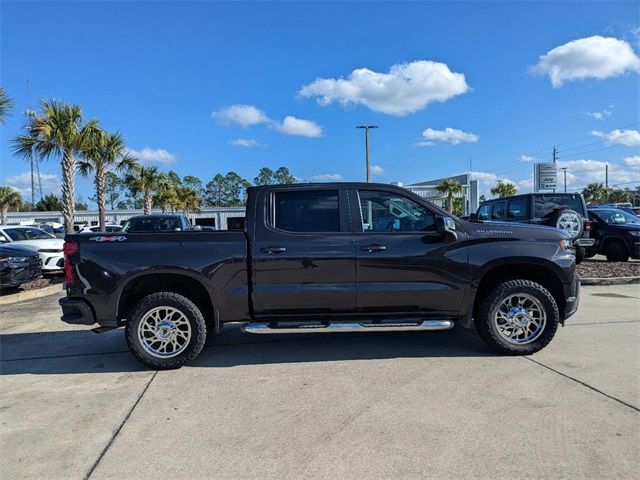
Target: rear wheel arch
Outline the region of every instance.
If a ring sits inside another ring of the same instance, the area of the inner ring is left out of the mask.
[[[183,273],[162,273],[150,272],[132,278],[122,287],[117,306],[117,317],[118,321],[129,318],[132,311],[140,300],[151,294],[161,292],[171,292],[182,296],[188,299],[198,307],[207,323],[214,322],[215,314],[214,303],[207,289],[201,281]]]

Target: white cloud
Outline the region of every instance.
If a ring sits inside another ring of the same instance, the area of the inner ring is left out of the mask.
[[[320,174],[315,176],[314,177],[313,175],[312,180],[319,182],[338,182],[343,180],[345,178],[340,174]]]
[[[618,76],[631,71],[640,71],[640,60],[628,42],[614,38],[598,36],[597,35],[568,42],[553,49],[544,55],[540,56],[538,64],[530,68],[530,71],[548,75],[553,86],[558,87],[562,86],[565,81],[589,78],[603,79]]]
[[[316,137],[322,137],[322,128],[314,122],[307,120],[297,118],[293,116],[287,116],[281,123],[275,122],[271,125],[278,131],[284,134],[293,136]]]
[[[453,145],[457,145],[461,143],[475,143],[481,138],[477,135],[472,133],[468,133],[458,129],[448,127],[443,130],[435,130],[431,128],[428,128],[421,133],[424,140],[420,140],[414,145],[419,146],[431,146],[436,145],[437,142],[447,143]]]
[[[144,147],[142,150],[127,149],[127,152],[138,160],[141,164],[151,164],[156,163],[166,165],[173,164],[178,161],[178,156],[175,154],[163,149],[156,149],[148,147]]]
[[[318,78],[311,83],[302,87],[298,94],[304,97],[318,97],[319,105],[328,105],[336,102],[343,106],[354,105],[363,105],[374,111],[397,116],[403,116],[425,108],[429,103],[446,101],[469,90],[464,74],[452,72],[446,64],[432,61],[421,60],[393,65],[387,73],[380,73],[364,68],[355,69],[346,78]]]
[[[31,201],[31,175],[30,170],[16,175],[7,177],[5,179],[6,185],[11,186],[22,194],[25,200]],[[40,173],[40,181],[44,195],[51,193],[60,194],[61,184],[59,176],[54,174]],[[36,199],[39,199],[39,187],[37,174],[34,178],[36,194]]]
[[[613,185],[637,180],[637,173],[626,169],[621,165],[603,161],[588,159],[579,159],[581,160],[563,161],[558,161],[558,185],[561,185],[563,181],[563,175],[560,168],[567,167],[567,185],[573,190],[580,190],[590,183],[605,183],[606,173],[606,166],[609,165],[608,172],[609,186]]]
[[[630,167],[635,168],[640,168],[640,155],[636,155],[634,156],[626,157],[624,160],[624,164]]]
[[[251,105],[246,105],[238,104],[223,108],[212,113],[212,117],[220,124],[226,126],[236,124],[246,127],[262,124],[266,124],[277,131],[286,135],[310,137],[322,137],[322,128],[312,121],[298,118],[293,116],[286,116],[281,122],[273,119],[269,118],[265,112]],[[249,144],[256,140],[238,139],[231,142],[234,145],[247,147],[262,146],[257,143]]]
[[[247,148],[260,147],[266,147],[267,145],[258,142],[254,139],[250,139],[238,138],[239,139],[234,139],[229,141],[229,144],[236,146],[239,146]]]
[[[628,146],[635,146],[640,145],[640,131],[629,129],[622,130],[620,129],[616,129],[609,132],[592,131],[592,135],[599,137],[611,144],[618,144]]]
[[[612,115],[612,112],[608,110],[601,110],[603,111],[595,112],[585,112],[585,114],[599,120],[603,120],[603,119]]]
[[[521,161],[529,162],[531,161],[535,161],[536,159],[536,157],[527,155],[521,155],[520,158]]]
[[[219,123],[226,126],[233,124],[238,124],[244,127],[265,123],[270,121],[265,112],[251,105],[241,104],[237,104],[212,112],[212,117]]]
[[[370,171],[372,175],[383,175],[385,174],[385,170],[379,165],[373,165],[370,167]]]

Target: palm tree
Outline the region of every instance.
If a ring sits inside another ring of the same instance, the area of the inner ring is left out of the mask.
[[[603,183],[591,183],[586,186],[582,193],[585,199],[588,204],[597,204],[603,201],[607,196],[607,190]]]
[[[63,214],[66,232],[72,232],[73,228],[75,212],[75,164],[74,155],[82,151],[91,133],[98,128],[97,121],[93,120],[83,124],[82,111],[80,105],[72,105],[54,100],[43,100],[40,105],[41,113],[29,117],[26,129],[28,133],[16,137],[13,142],[13,151],[18,157],[29,158],[33,154],[42,159],[46,159],[54,155],[60,155],[62,174],[62,190]]]
[[[132,169],[136,163],[135,159],[126,152],[125,141],[119,133],[109,133],[97,128],[92,131],[83,148],[82,154],[83,158],[77,163],[79,171],[84,177],[95,171],[95,177],[94,181],[99,214],[99,222],[100,230],[104,231],[106,223],[105,214],[105,201],[107,182],[107,172],[111,170],[124,171]]]
[[[13,108],[13,104],[10,97],[9,97],[4,88],[0,86],[0,123],[5,124],[6,119],[9,115],[9,111]]]
[[[132,169],[130,173],[124,178],[134,198],[142,193],[144,200],[144,214],[146,215],[150,214],[153,204],[153,193],[159,186],[162,176],[157,167],[145,167],[138,165]]]
[[[0,224],[6,224],[7,220],[7,215],[9,208],[15,207],[19,206],[22,202],[22,198],[19,192],[15,190],[9,186],[0,186]]]
[[[178,186],[175,190],[178,200],[178,205],[183,211],[186,216],[189,212],[195,210],[199,210],[202,203],[202,199],[198,192],[191,188],[184,186]]]
[[[516,195],[517,191],[515,184],[505,181],[499,180],[495,187],[491,188],[490,193],[493,195],[497,195],[501,198]]]
[[[152,202],[155,206],[161,208],[163,214],[169,210],[173,214],[178,206],[179,200],[176,191],[179,185],[175,185],[175,179],[173,179],[168,175],[160,173],[156,183],[155,192]]]
[[[463,191],[463,186],[459,182],[452,179],[446,179],[439,183],[436,189],[439,192],[446,195],[446,210],[451,213],[453,212],[453,199],[455,195],[460,195]]]

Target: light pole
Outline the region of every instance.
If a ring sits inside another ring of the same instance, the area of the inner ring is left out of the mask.
[[[378,125],[357,125],[356,128],[365,130],[365,139],[366,161],[366,183],[370,183],[371,179],[370,178],[370,171],[369,148],[369,129],[378,128]]]
[[[564,193],[567,193],[567,167],[562,167],[561,169],[563,170],[564,178]]]

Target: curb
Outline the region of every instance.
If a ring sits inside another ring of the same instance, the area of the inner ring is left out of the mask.
[[[640,276],[635,276],[633,277],[622,277],[600,278],[581,278],[580,282],[582,286],[608,286],[619,285],[636,284],[640,284]]]
[[[4,305],[11,304],[23,301],[35,299],[63,292],[63,287],[64,283],[60,283],[39,289],[16,293],[0,297],[0,305]]]

